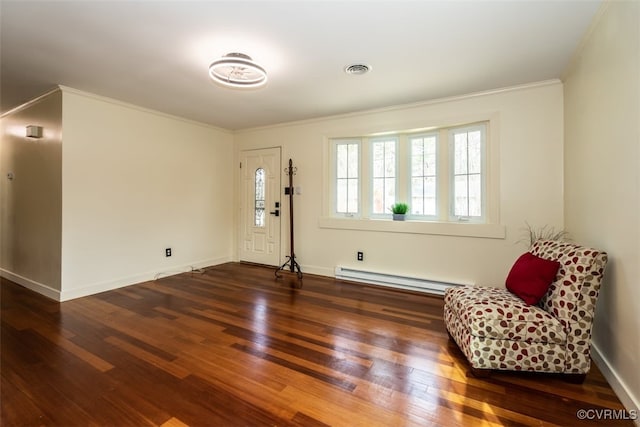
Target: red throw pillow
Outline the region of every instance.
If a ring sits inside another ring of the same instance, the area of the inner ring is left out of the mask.
[[[560,263],[556,261],[547,260],[527,252],[519,257],[512,267],[506,279],[506,288],[514,294],[518,296],[522,299],[529,305],[534,305],[539,302],[555,279]]]

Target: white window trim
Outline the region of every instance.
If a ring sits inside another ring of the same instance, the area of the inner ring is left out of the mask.
[[[366,219],[355,219],[324,217],[318,219],[318,227],[326,229],[351,230],[381,232],[451,236],[466,237],[501,239],[506,238],[506,226],[499,224],[457,223],[433,221],[410,221],[412,220],[401,221]]]

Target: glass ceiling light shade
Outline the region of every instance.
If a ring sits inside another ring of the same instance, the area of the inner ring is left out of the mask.
[[[267,81],[267,75],[265,70],[261,66],[257,64],[247,55],[240,53],[228,53],[219,59],[212,62],[209,68],[209,75],[215,82],[228,87],[237,88],[253,88],[265,85]]]

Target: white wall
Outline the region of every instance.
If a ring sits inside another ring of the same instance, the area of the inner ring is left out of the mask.
[[[77,297],[153,278],[157,273],[168,274],[196,267],[228,262],[232,259],[233,238],[232,181],[233,135],[228,132],[69,89],[63,88],[63,126],[64,132],[62,174],[62,299]],[[173,257],[165,258],[165,247],[172,247]]]
[[[563,228],[563,96],[561,82],[553,81],[500,91],[383,110],[237,132],[235,136],[236,160],[242,150],[282,145],[284,163],[291,157],[298,169],[294,185],[302,187],[302,194],[295,201],[296,255],[305,272],[332,275],[336,264],[427,278],[503,286],[506,274],[517,256],[526,250],[526,246],[515,242],[521,237],[526,220],[533,225]],[[413,129],[432,125],[457,124],[489,118],[494,119],[497,131],[492,140],[499,146],[499,206],[500,222],[506,230],[506,239],[493,239],[422,234],[343,230],[318,227],[322,218],[323,166],[322,161],[326,138],[367,134],[374,132]],[[288,227],[282,226],[282,254],[288,253]],[[365,261],[358,263],[355,259],[358,250],[365,252]],[[282,221],[287,224],[286,210]],[[239,176],[236,171],[236,189]]]
[[[594,343],[606,366],[599,364],[603,370],[610,370],[608,378],[628,408],[637,410],[640,406],[640,260],[640,33],[640,2],[610,2],[586,40],[565,80],[565,132],[566,227],[577,241],[606,250],[610,258],[597,307],[594,330]]]
[[[51,297],[59,293],[61,284],[61,213],[62,163],[61,128],[62,115],[60,91],[55,91],[3,116],[1,122],[0,173],[0,271],[2,275]],[[43,137],[39,139],[26,138],[25,131],[27,125],[43,126]],[[15,175],[13,181],[7,178],[8,173]]]

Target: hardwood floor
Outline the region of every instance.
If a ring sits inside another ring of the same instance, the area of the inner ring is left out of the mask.
[[[244,264],[226,264],[209,269],[203,274],[187,273],[59,304],[3,279],[2,283],[1,388],[1,421],[4,426],[54,425],[59,426],[349,426],[604,425],[602,421],[577,420],[577,411],[624,408],[594,365],[583,385],[570,384],[555,376],[497,373],[484,380],[466,376],[469,367],[459,350],[448,341],[442,318],[443,300],[437,297],[336,281],[306,274],[302,289],[295,288],[295,276],[276,281],[272,269]],[[607,425],[633,425],[632,421],[607,421]]]

